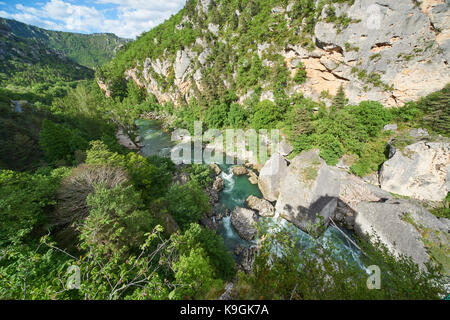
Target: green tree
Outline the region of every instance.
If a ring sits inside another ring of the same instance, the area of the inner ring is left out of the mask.
[[[182,299],[203,299],[207,297],[207,293],[222,286],[222,281],[214,278],[214,270],[210,263],[209,259],[202,248],[198,248],[194,249],[191,249],[189,253],[181,256],[177,262],[172,265],[175,272],[175,277],[178,287],[176,290],[176,295]]]
[[[165,197],[167,202],[167,208],[174,218],[182,230],[189,228],[190,223],[198,222],[202,217],[206,213],[210,210],[209,199],[207,195],[203,191],[196,183],[191,181],[183,185],[172,185],[169,189]]]
[[[245,109],[239,104],[233,103],[232,105],[231,103],[229,114],[228,112],[227,124],[233,128],[237,129],[244,128],[247,126],[247,113]]]
[[[80,229],[80,237],[83,242],[83,246],[89,247],[96,244],[106,254],[113,252],[117,252],[125,248],[138,248],[145,240],[146,234],[150,233],[157,224],[154,216],[144,209],[143,203],[141,199],[141,194],[135,190],[133,186],[117,186],[111,189],[101,185],[98,185],[93,193],[88,196],[87,200],[87,204],[90,209],[89,215],[82,223]]]
[[[52,163],[59,160],[63,160],[70,164],[72,164],[75,160],[75,155],[76,151],[84,151],[87,149],[88,145],[87,141],[81,136],[80,132],[74,129],[58,124],[44,118],[40,135],[40,145],[48,161]]]
[[[337,92],[337,93],[332,102],[332,106],[333,110],[340,110],[344,109],[347,105],[349,101],[346,96],[345,93],[345,91],[343,86],[342,83]]]
[[[178,233],[173,235],[172,238],[173,243],[180,255],[189,254],[191,249],[202,248],[210,259],[210,263],[214,268],[214,275],[224,280],[230,279],[234,274],[234,259],[225,246],[223,238],[214,231],[206,228],[203,228],[199,225],[193,222],[183,234]]]
[[[252,122],[252,127],[256,129],[271,129],[276,127],[278,121],[282,119],[282,110],[274,103],[268,100],[263,100],[257,104],[253,111]]]

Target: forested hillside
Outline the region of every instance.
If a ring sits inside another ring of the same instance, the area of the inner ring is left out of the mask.
[[[140,86],[144,86],[162,103],[187,104],[193,97],[203,108],[218,101],[227,92],[233,92],[239,104],[249,106],[248,100],[265,100],[278,101],[284,97],[300,93],[315,100],[322,100],[328,103],[327,97],[335,95],[341,85],[352,104],[367,100],[375,100],[386,106],[399,106],[443,88],[450,80],[450,73],[448,69],[449,52],[448,27],[446,12],[446,4],[441,1],[429,5],[427,1],[420,4],[416,1],[330,0],[304,0],[300,1],[278,0],[235,0],[231,1],[191,0],[186,2],[185,8],[165,22],[122,48],[115,59],[104,70],[104,76],[111,81],[116,77],[133,78]]]
[[[31,39],[40,41],[49,47],[63,53],[75,62],[83,66],[93,69],[102,65],[111,60],[122,45],[126,44],[129,40],[120,38],[113,34],[83,34],[55,31],[47,30],[12,20],[0,18],[0,26],[6,27],[12,33],[16,36],[25,39]]]
[[[0,24],[0,84],[3,86],[11,85],[16,86],[30,86],[39,83],[55,83],[59,81],[71,81],[92,78],[94,72],[90,69],[80,65],[68,58],[60,52],[48,46],[41,39],[28,39],[19,37],[13,34],[7,26]]]

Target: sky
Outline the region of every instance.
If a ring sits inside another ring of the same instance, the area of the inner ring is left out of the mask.
[[[46,29],[61,31],[85,33],[98,33],[109,32],[124,38],[134,38],[143,32],[151,29],[182,9],[186,0],[61,0],[0,0],[0,17],[12,19]]]

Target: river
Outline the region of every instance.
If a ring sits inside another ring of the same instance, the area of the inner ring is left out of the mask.
[[[360,260],[360,252],[337,228],[330,226],[319,239],[315,239],[281,217],[275,217],[273,218],[264,218],[265,222],[275,229],[279,228],[283,228],[289,231],[292,235],[298,239],[298,245],[304,248],[308,248],[318,244],[325,246],[332,244],[337,255],[341,255],[350,256],[359,265],[364,268]],[[246,207],[245,200],[251,195],[262,198],[262,195],[257,185],[250,184],[247,175],[239,176],[235,176],[232,171],[232,166],[223,164],[220,167],[222,171],[221,176],[225,182],[225,187],[219,196],[219,207],[223,213],[228,209],[231,211],[236,207]],[[163,156],[170,156],[170,151],[174,145],[169,134],[160,129],[161,122],[149,120],[139,120],[136,124],[138,125],[143,147],[141,151],[144,156],[158,155]],[[217,232],[222,236],[227,247],[232,253],[238,245],[249,247],[256,244],[256,242],[249,242],[241,239],[232,225],[230,220],[230,216],[222,219],[218,226]],[[350,232],[343,230],[350,238],[353,236]]]

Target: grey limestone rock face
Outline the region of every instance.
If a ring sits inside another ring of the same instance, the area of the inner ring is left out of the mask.
[[[258,183],[259,188],[263,194],[264,198],[271,202],[276,201],[278,198],[280,190],[280,181],[286,176],[287,172],[287,162],[280,154],[276,153],[268,160],[260,171]]]
[[[294,148],[287,142],[285,137],[284,136],[278,146],[278,152],[283,156],[287,156],[291,154],[293,152]]]
[[[251,196],[246,199],[246,203],[250,209],[254,210],[258,212],[260,216],[265,217],[273,217],[275,213],[274,206],[269,202],[268,201],[254,196]]]
[[[323,21],[316,24],[315,30],[316,42],[323,50],[334,50],[342,53],[342,60],[340,65],[341,77],[351,80],[351,84],[346,85],[346,92],[351,102],[358,102],[369,99],[376,100],[388,105],[393,105],[416,99],[442,88],[450,81],[450,71],[447,64],[449,58],[447,49],[450,45],[450,37],[448,33],[450,12],[448,3],[434,6],[430,9],[416,6],[413,1],[365,0],[356,0],[353,6],[340,6],[337,14],[345,13],[355,21],[339,33],[334,24]],[[366,91],[362,90],[363,83],[351,70],[355,67],[368,73],[378,73],[383,83],[393,86],[393,91],[387,91],[380,87],[371,87]],[[434,31],[432,25],[441,27],[440,32]],[[349,47],[358,47],[357,51],[345,49]]]
[[[421,226],[442,232],[448,232],[447,226],[421,206],[416,205],[407,200],[401,199],[391,199],[384,202],[370,202],[364,201],[357,204],[355,208],[356,209],[355,230],[358,235],[362,236],[371,235],[379,237],[382,242],[395,254],[403,254],[412,258],[414,262],[422,266],[429,260],[429,256],[422,240],[421,234],[419,233],[414,225],[406,221],[405,217],[408,215],[414,222]]]
[[[176,80],[184,80],[187,71],[190,66],[191,62],[191,60],[186,50],[181,50],[183,51],[178,51],[177,54],[174,66],[175,76]]]
[[[404,150],[397,150],[388,161],[384,163],[380,171],[380,183],[382,189],[399,195],[406,196],[422,200],[435,201],[437,202],[442,201],[450,190],[450,143],[446,142],[427,142],[421,141],[405,147]]]
[[[248,241],[252,240],[256,236],[257,232],[256,226],[257,218],[255,212],[251,210],[243,208],[237,207],[233,211],[231,217],[231,222],[233,226],[236,230],[241,238]]]
[[[310,231],[317,221],[317,214],[324,218],[325,225],[329,223],[329,218],[333,216],[336,210],[340,187],[340,176],[338,169],[330,167],[319,156],[319,150],[310,150],[302,153],[293,160],[288,168],[287,172],[281,180],[279,197],[276,206],[276,212],[282,217],[291,222],[303,230]]]

